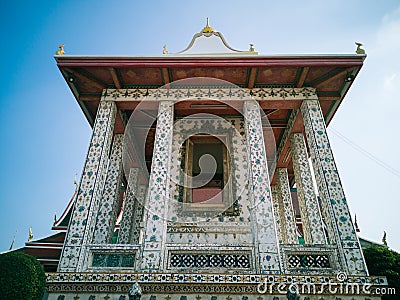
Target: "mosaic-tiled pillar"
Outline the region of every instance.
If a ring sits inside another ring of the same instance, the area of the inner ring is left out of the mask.
[[[279,249],[273,211],[273,206],[271,198],[270,183],[266,154],[265,150],[262,123],[259,106],[257,102],[249,101],[245,101],[244,106],[244,110],[246,131],[247,149],[249,161],[249,176],[251,219],[253,228],[255,245],[256,265],[259,272],[264,273],[280,273]]]
[[[140,233],[142,225],[144,209],[144,204],[146,193],[146,186],[141,184],[138,188],[138,194],[134,212],[133,221],[133,228],[131,237],[130,244],[138,244],[140,241]]]
[[[128,184],[125,198],[123,208],[122,219],[121,219],[117,242],[119,244],[129,244],[132,234],[133,226],[133,217],[135,210],[135,206],[137,201],[136,197],[138,184],[139,168],[131,168],[129,173],[128,180]]]
[[[323,226],[321,214],[318,203],[317,197],[313,185],[311,169],[309,164],[307,150],[304,138],[302,133],[293,133],[290,142],[290,147],[292,158],[299,204],[300,211],[303,227],[304,238],[306,244],[326,244],[326,239]]]
[[[93,244],[105,244],[110,243],[114,232],[118,206],[120,199],[120,195],[121,179],[123,171],[122,158],[122,152],[124,136],[122,133],[114,136],[111,153],[110,160],[105,183],[103,194],[100,202],[96,220],[96,224],[93,236]]]
[[[282,232],[284,229],[283,227],[283,223],[281,218],[280,199],[279,191],[276,185],[271,185],[271,191],[273,206],[273,210],[275,219],[277,236],[279,244],[283,244],[283,236]]]
[[[101,101],[99,105],[87,156],[79,185],[74,207],[72,214],[59,264],[59,271],[66,272],[80,271],[84,260],[84,246],[91,242],[92,235],[95,222],[96,214],[99,200],[103,191],[104,177],[104,171],[107,169],[108,157],[111,145],[117,108],[115,102],[109,101]]]
[[[169,185],[170,179],[170,168],[173,130],[174,108],[173,101],[160,101],[159,108],[153,153],[150,180],[146,204],[146,221],[144,231],[144,237],[142,254],[141,269],[145,271],[158,271],[164,268],[163,254],[166,236],[166,220],[168,205],[168,201],[170,197]]]
[[[317,99],[313,100],[304,100],[301,106],[301,111],[305,128],[307,140],[310,150],[320,197],[322,198],[322,207],[326,221],[330,240],[338,245],[339,255],[339,261],[344,271],[351,275],[367,275],[366,267],[362,252],[350,214],[346,199],[330,145],[326,129],[325,121],[319,103]]]
[[[288,244],[298,244],[298,240],[296,230],[296,223],[291,194],[287,169],[285,168],[278,168],[276,171],[276,179],[279,198],[279,203],[280,213],[282,225],[282,231],[283,243]]]

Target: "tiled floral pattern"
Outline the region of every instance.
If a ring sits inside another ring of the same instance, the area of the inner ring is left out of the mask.
[[[96,224],[93,236],[93,243],[98,244],[103,244],[110,243],[114,230],[118,206],[120,198],[120,192],[122,169],[122,158],[123,134],[119,134],[114,136],[109,165],[103,193],[100,203],[97,215]]]
[[[206,272],[200,274],[186,273],[177,274],[173,272],[152,273],[144,272],[134,272],[136,273],[122,272],[114,274],[107,272],[92,273],[88,277],[88,273],[48,273],[46,276],[46,282],[49,284],[74,283],[97,283],[101,282],[118,283],[131,283],[135,281],[142,283],[184,283],[223,284],[241,283],[248,284],[264,282],[264,278],[274,283],[287,282],[313,282],[321,284],[329,282],[338,282],[336,274],[328,274],[316,276],[315,275],[299,274],[280,275],[278,274],[258,274],[254,273],[244,274],[224,274],[224,275]],[[385,277],[375,276],[353,276],[349,275],[350,282],[359,283],[369,283],[378,285],[380,284],[384,285],[387,281]]]
[[[283,284],[287,287],[293,283],[299,286],[303,284],[315,284],[317,291],[323,290],[322,294],[311,296],[313,300],[320,300],[322,295],[326,300],[335,298],[326,286],[328,282],[339,284],[336,274],[324,275],[261,275],[252,273],[246,274],[216,274],[204,272],[200,274],[188,273],[155,273],[151,274],[145,273],[105,273],[93,273],[89,275],[84,273],[51,273],[47,276],[49,300],[57,299],[57,295],[66,295],[68,300],[72,300],[78,293],[82,299],[88,299],[89,295],[95,294],[98,299],[122,299],[118,297],[126,296],[133,282],[138,282],[142,289],[143,293],[142,299],[188,299],[197,300],[206,299],[210,300],[227,299],[253,300],[269,299],[273,300],[275,296],[282,300],[287,298],[282,293]],[[375,288],[387,285],[386,279],[382,277],[355,277],[349,276],[349,282],[361,285],[360,291],[362,291],[362,285],[366,283],[371,285],[370,292]],[[265,281],[270,286],[274,285],[271,293],[260,294],[257,290],[257,286]],[[342,295],[342,299],[375,299],[362,292],[360,296],[350,295]],[[281,288],[280,293],[277,288]]]
[[[302,133],[293,133],[290,142],[290,147],[295,175],[298,199],[299,203],[305,241],[308,244],[325,244],[326,240],[320,211],[312,180],[312,174],[308,160],[308,156],[304,138]]]
[[[103,89],[102,100],[115,101],[141,100],[146,97],[146,99],[155,101],[164,100],[173,100],[194,99],[205,98],[215,100],[241,100],[248,99],[250,94],[253,100],[295,100],[312,99],[316,97],[316,89],[311,87],[303,88],[291,88],[287,87],[265,88],[256,88],[250,89],[244,88],[240,88],[236,86],[224,87],[215,87],[215,85],[211,85],[210,87],[203,87],[199,88],[195,87],[183,88],[177,88],[173,86],[163,89],[161,88],[149,93],[149,89],[139,87],[127,89]]]
[[[261,273],[280,273],[279,251],[274,220],[267,161],[265,150],[259,104],[254,101],[245,101],[244,106],[246,136],[249,165],[249,179],[251,183],[250,196],[251,218],[252,219],[255,237],[255,246],[258,264]]]
[[[349,274],[354,275],[366,275],[366,268],[361,249],[348,208],[347,202],[339,176],[328,138],[324,118],[318,100],[304,100],[301,106],[301,110],[306,131],[306,135],[309,146],[319,192],[323,204],[322,204],[330,238],[338,243],[338,249],[341,254],[339,258],[342,265]]]
[[[277,183],[276,186],[278,190],[280,215],[281,216],[282,230],[283,243],[288,244],[298,244],[298,240],[296,230],[296,223],[291,194],[290,189],[287,168],[278,168],[276,171],[276,179]]]
[[[141,224],[143,219],[144,207],[143,205],[146,194],[146,186],[144,185],[140,185],[138,189],[137,201],[136,202],[133,219],[133,222],[132,226],[133,226],[131,238],[130,243],[133,244],[137,244],[141,241],[139,241],[141,228],[142,224]]]
[[[104,170],[107,166],[116,113],[116,106],[114,102],[104,101],[100,103],[96,117],[92,136],[79,187],[75,204],[64,245],[59,264],[59,270],[69,272],[79,270],[82,266],[84,255],[80,255],[82,248],[92,236],[96,215],[93,216],[93,211],[97,211],[96,209],[103,187]]]
[[[273,203],[273,208],[274,216],[276,227],[277,237],[279,244],[283,244],[284,242],[283,235],[283,231],[284,231],[281,213],[280,204],[280,198],[279,191],[276,185],[271,185],[271,199]]]
[[[129,173],[128,180],[128,184],[123,206],[123,210],[118,237],[118,243],[123,244],[127,244],[130,242],[133,228],[133,216],[135,212],[135,206],[137,202],[136,196],[137,194],[138,184],[139,168],[131,168]]]

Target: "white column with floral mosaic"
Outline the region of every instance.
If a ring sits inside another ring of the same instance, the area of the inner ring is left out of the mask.
[[[283,243],[288,244],[298,244],[298,240],[296,231],[296,223],[291,194],[288,176],[287,168],[278,168],[276,171],[276,179],[279,198],[279,206],[282,225],[282,231]]]
[[[150,179],[147,200],[145,204],[146,210],[143,247],[142,254],[141,269],[145,271],[155,271],[162,270],[164,266],[163,255],[165,245],[167,224],[166,219],[170,192],[169,188],[170,182],[170,168],[172,144],[173,133],[174,105],[174,101],[160,101],[157,121]]]
[[[277,236],[279,244],[283,244],[284,243],[283,234],[283,229],[284,231],[283,224],[281,218],[280,199],[279,191],[276,185],[271,185],[271,197],[273,204],[273,210],[275,218]]]
[[[326,239],[323,226],[322,219],[316,194],[314,190],[314,185],[312,179],[311,169],[309,164],[307,150],[303,135],[302,133],[293,133],[290,142],[290,147],[292,158],[299,204],[304,236],[305,242],[307,244],[326,244]]]
[[[120,196],[121,178],[123,173],[122,156],[122,152],[124,136],[123,134],[118,134],[114,136],[108,169],[103,194],[100,202],[96,220],[96,225],[94,230],[93,239],[93,244],[106,244],[111,243],[112,236],[113,236]]]
[[[273,212],[273,206],[271,198],[270,183],[266,154],[263,135],[262,122],[258,103],[254,101],[245,101],[244,107],[247,147],[249,162],[249,176],[251,219],[254,233],[255,259],[259,272],[264,273],[280,273],[281,269],[279,257],[279,249],[276,230],[275,220]]]
[[[107,167],[114,127],[117,108],[115,102],[109,101],[101,101],[97,113],[88,152],[85,163],[76,198],[75,203],[63,248],[58,269],[62,272],[66,272],[81,271],[85,257],[84,246],[91,241],[97,210],[99,200],[103,191],[104,177],[104,171]]]
[[[132,229],[132,233],[130,239],[130,244],[139,244],[140,240],[140,235],[143,224],[142,225],[143,220],[144,206],[143,204],[145,200],[146,192],[146,187],[148,186],[143,185],[139,185],[138,187],[137,200],[135,204],[133,219]]]
[[[131,238],[133,227],[133,216],[135,211],[135,207],[137,200],[136,198],[137,194],[138,182],[139,172],[139,168],[131,168],[129,172],[128,181],[127,191],[126,192],[124,201],[123,206],[122,218],[120,223],[120,227],[117,240],[119,244],[128,244]]]
[[[359,241],[350,214],[349,209],[330,145],[328,137],[324,117],[317,98],[316,99],[304,100],[301,106],[301,111],[305,128],[307,141],[310,149],[312,161],[320,197],[322,198],[322,207],[331,243],[337,243],[340,254],[339,259],[342,266],[349,275],[367,275],[366,267]]]

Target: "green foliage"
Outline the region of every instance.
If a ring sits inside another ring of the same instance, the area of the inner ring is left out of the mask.
[[[46,277],[42,265],[33,257],[29,255],[17,252],[11,252],[0,255],[0,285],[1,289],[0,294],[0,298],[6,300],[11,299],[16,300],[20,299],[27,300],[42,300],[45,290]]]
[[[388,296],[383,296],[382,299],[397,299],[398,295],[400,292],[400,254],[385,247],[377,245],[373,245],[363,250],[366,262],[369,272],[371,276],[386,276],[388,283],[388,287],[396,289],[396,295]]]

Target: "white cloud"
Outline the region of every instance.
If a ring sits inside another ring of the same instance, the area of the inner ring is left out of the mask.
[[[384,92],[390,94],[394,93],[397,87],[398,88],[400,85],[400,73],[398,72],[394,72],[394,73],[386,75],[384,78],[383,83]]]
[[[397,56],[400,50],[400,6],[396,10],[385,15],[382,20],[382,24],[377,34],[377,41],[379,52]]]

